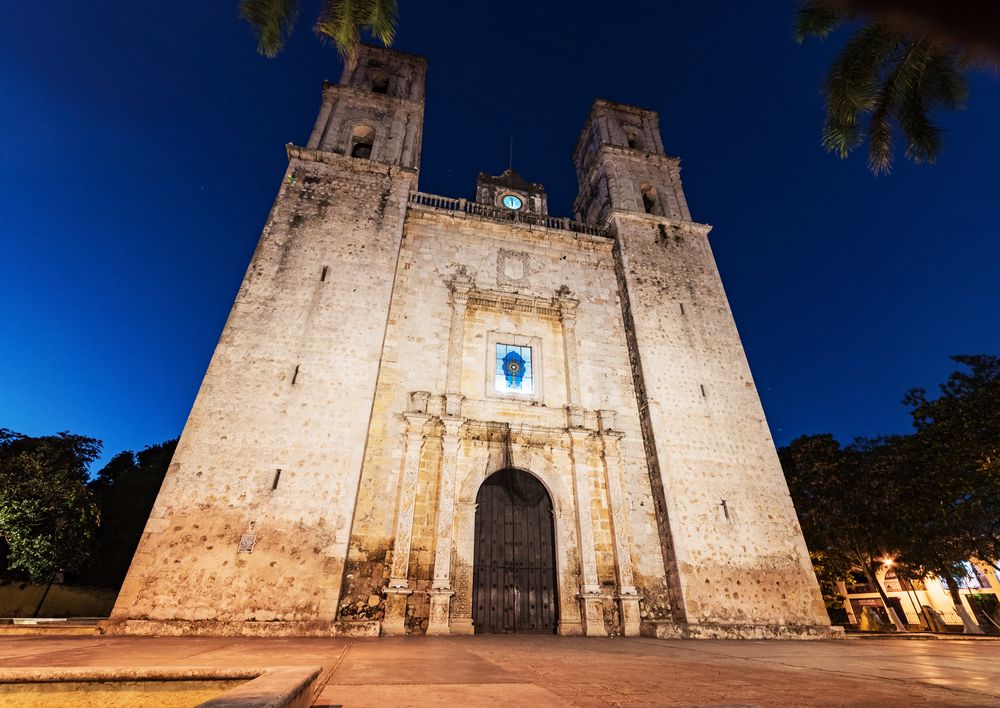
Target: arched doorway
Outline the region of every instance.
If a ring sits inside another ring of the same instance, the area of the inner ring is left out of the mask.
[[[474,573],[473,584],[473,621],[476,633],[555,633],[558,616],[552,502],[546,489],[534,476],[518,469],[504,469],[488,477],[479,489],[476,500]]]

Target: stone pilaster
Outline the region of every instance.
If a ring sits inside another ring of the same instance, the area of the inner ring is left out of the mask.
[[[603,618],[603,607],[598,580],[596,554],[592,515],[590,483],[586,458],[586,448],[591,432],[584,429],[571,429],[574,487],[580,559],[581,590],[578,596],[582,604],[583,626],[585,636],[607,636]]]
[[[560,294],[558,299],[564,346],[567,393],[567,403],[572,408],[580,408],[580,390],[577,345],[576,324],[578,300]]]
[[[456,482],[460,442],[458,436],[460,428],[464,421],[459,418],[444,417],[442,421],[445,427],[443,439],[443,454],[440,472],[435,551],[434,574],[430,594],[430,614],[427,635],[450,634],[449,612],[450,604],[453,593],[451,586],[451,570],[452,550],[454,543]]]
[[[466,274],[462,272],[456,274],[450,284],[451,292],[450,300],[452,308],[449,333],[448,353],[446,373],[446,415],[458,417],[461,413],[461,399],[462,353],[463,351],[466,313],[470,292],[473,286],[473,280]]]
[[[408,581],[408,573],[414,511],[421,450],[425,439],[422,427],[431,417],[421,413],[406,413],[407,427],[405,439],[404,466],[399,498],[395,540],[393,548],[393,557],[390,580],[386,589],[386,612],[382,624],[383,634],[405,634],[405,621],[406,599],[411,592]]]
[[[462,397],[461,393],[462,355],[464,340],[466,312],[470,293],[474,283],[467,274],[459,272],[451,282],[451,295],[450,300],[452,308],[450,324],[446,379],[445,413],[449,416],[460,416]]]
[[[557,586],[559,590],[559,599],[557,633],[562,636],[580,636],[584,634],[581,616],[581,604],[570,601],[578,589],[578,585],[570,580],[579,575],[578,553],[572,552],[577,549],[558,547],[556,556],[557,570]],[[564,543],[576,546],[577,524],[576,513],[568,502],[565,506],[553,509],[553,519],[557,539],[564,539]]]
[[[630,548],[630,537],[627,518],[627,503],[624,495],[622,480],[623,467],[621,451],[621,440],[625,434],[614,430],[615,415],[613,411],[603,410],[599,412],[603,453],[605,481],[609,497],[618,588],[616,598],[619,604],[623,636],[639,636],[640,631],[639,596],[634,584],[633,569]]]
[[[324,131],[320,134],[318,149],[330,151],[337,147],[336,143],[340,136],[337,133],[335,126],[341,125],[341,116],[344,111],[344,101],[338,101],[333,105],[330,117],[325,126]]]
[[[319,148],[320,142],[327,127],[333,107],[334,101],[332,95],[325,95],[316,123],[307,143],[307,147],[313,149]]]
[[[450,630],[451,634],[474,634],[474,625],[472,617],[473,574],[475,547],[475,522],[477,503],[470,501],[457,501],[456,506],[455,539],[456,562],[452,584],[455,593],[451,606],[451,615]]]

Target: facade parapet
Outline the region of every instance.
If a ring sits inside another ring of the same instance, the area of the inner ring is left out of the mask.
[[[611,237],[606,226],[582,223],[571,219],[540,214],[524,213],[502,209],[465,199],[447,197],[414,191],[410,193],[409,202],[410,207],[424,208],[468,215],[503,223],[515,223],[601,237]]]

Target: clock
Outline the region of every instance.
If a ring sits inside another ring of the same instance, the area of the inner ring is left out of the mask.
[[[502,197],[502,202],[503,206],[511,210],[519,210],[523,205],[522,201],[517,195],[509,194]]]

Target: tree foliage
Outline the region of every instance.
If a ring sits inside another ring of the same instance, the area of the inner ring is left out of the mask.
[[[349,64],[354,62],[363,30],[387,46],[394,40],[397,24],[398,8],[396,0],[323,0],[321,10],[313,28],[316,33],[333,41],[339,53]],[[300,14],[300,0],[242,0],[239,7],[241,16],[250,24],[258,38],[258,53],[268,57],[274,57],[281,51],[286,40],[293,30]]]
[[[845,448],[829,434],[800,437],[778,452],[808,547],[813,553],[821,555],[830,569],[845,571],[854,566],[864,571],[870,583],[887,602],[887,597],[876,576],[884,558],[897,554],[905,532],[894,509],[903,499],[906,489],[896,464],[899,438],[860,439]]]
[[[112,458],[99,472],[90,485],[101,511],[102,523],[96,534],[92,562],[81,572],[79,579],[82,583],[116,589],[123,582],[178,442],[174,439],[150,446],[139,452],[124,451]]]
[[[969,91],[964,71],[969,67],[968,59],[930,34],[917,33],[877,15],[860,22],[829,70],[824,87],[826,110],[821,144],[844,159],[867,140],[869,149],[868,166],[875,174],[888,173],[893,163],[893,144],[897,136],[905,145],[905,156],[914,162],[935,162],[942,146],[942,131],[930,118],[937,108],[957,109],[962,107]],[[857,19],[848,5],[834,0],[807,0],[800,5],[794,20],[794,36],[799,43],[809,37],[826,38],[839,28]]]
[[[6,565],[9,570],[21,571],[37,582],[49,581],[60,571],[75,571],[87,561],[100,520],[99,510],[93,494],[87,487],[87,469],[100,453],[102,443],[92,438],[63,432],[53,436],[31,437],[0,428],[0,537],[6,545]]]
[[[940,388],[940,396],[931,400],[924,389],[910,390],[903,402],[910,406],[916,432],[909,440],[909,458],[912,477],[924,493],[932,496],[937,503],[923,523],[915,526],[917,548],[913,554],[937,574],[955,571],[960,561],[973,557],[1000,569],[1000,357],[985,355],[961,355],[952,358],[967,369],[953,372]]]
[[[863,569],[872,585],[887,599],[876,578],[879,563],[886,557],[893,558],[901,577],[924,578],[931,573],[947,581],[958,603],[958,579],[966,574],[962,564],[972,558],[1000,567],[1000,357],[961,355],[952,359],[966,369],[953,372],[940,388],[940,395],[932,400],[923,389],[912,389],[903,400],[911,409],[915,431],[908,435],[856,441],[844,448],[830,435],[802,436],[778,451],[808,546],[831,567],[842,570],[845,561]]]

